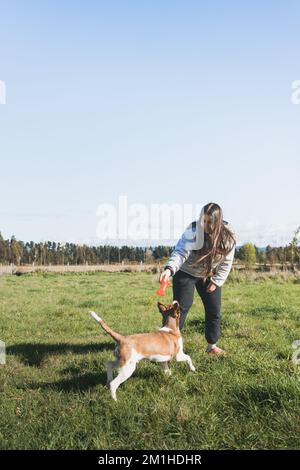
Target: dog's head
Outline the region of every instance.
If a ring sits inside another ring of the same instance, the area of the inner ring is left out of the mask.
[[[157,305],[159,310],[162,315],[162,327],[166,326],[175,329],[173,328],[177,329],[179,325],[180,313],[180,307],[179,302],[175,300],[172,304],[166,305],[165,305],[158,301]]]

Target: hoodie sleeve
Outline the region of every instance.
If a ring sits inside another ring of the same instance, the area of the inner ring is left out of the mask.
[[[189,256],[191,251],[187,249],[187,244],[192,242],[194,240],[195,236],[192,229],[192,222],[185,230],[180,238],[177,243],[168,260],[168,261],[164,267],[164,269],[169,268],[172,272],[173,276],[180,268]]]

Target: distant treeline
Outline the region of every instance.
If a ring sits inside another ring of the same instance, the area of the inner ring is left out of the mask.
[[[0,232],[0,264],[8,264],[12,263],[16,265],[28,264],[45,265],[63,265],[72,264],[76,265],[85,264],[96,264],[130,262],[152,262],[160,259],[164,257],[168,257],[173,247],[166,247],[162,246],[154,247],[148,247],[112,246],[108,245],[96,246],[81,245],[72,243],[61,243],[50,241],[37,243],[32,241],[28,242],[18,240],[14,237],[4,240]]]
[[[72,243],[67,243],[63,244],[51,241],[37,243],[32,241],[26,242],[18,240],[13,236],[9,239],[5,240],[0,233],[0,264],[8,264],[12,263],[16,265],[32,264],[39,265],[68,265],[118,263],[142,262],[147,263],[160,261],[165,262],[174,248],[174,246],[138,247],[122,246],[122,247],[106,245],[96,246],[81,245]],[[274,247],[268,246],[264,249],[259,248],[250,243],[244,244],[243,246],[236,248],[235,259],[249,265],[256,263],[265,264],[276,264],[298,266],[300,265],[300,250],[294,238],[290,244],[284,247]]]

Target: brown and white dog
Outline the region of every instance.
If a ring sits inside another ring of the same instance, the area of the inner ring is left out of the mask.
[[[158,332],[138,334],[128,336],[124,336],[113,331],[95,312],[91,311],[90,314],[113,339],[118,342],[118,346],[115,351],[116,361],[107,361],[107,382],[110,387],[112,397],[115,401],[117,388],[131,376],[135,370],[138,362],[143,359],[147,359],[160,363],[167,374],[172,374],[168,366],[168,362],[174,358],[179,362],[183,361],[187,363],[191,371],[195,371],[191,358],[183,352],[183,342],[179,328],[180,307],[178,301],[173,301],[173,304],[166,306],[159,302],[156,304],[163,317],[163,325]],[[113,379],[112,369],[117,367],[118,371],[117,378]]]

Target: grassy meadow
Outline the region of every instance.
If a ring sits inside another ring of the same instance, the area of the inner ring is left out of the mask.
[[[197,371],[193,374],[184,363],[171,362],[172,376],[165,376],[159,365],[144,361],[140,363],[132,377],[117,390],[118,401],[114,403],[106,386],[106,361],[112,357],[115,344],[88,315],[90,308],[100,314],[112,328],[125,334],[152,331],[162,326],[157,306],[158,274],[144,273],[112,273],[101,272],[76,274],[32,274],[0,277],[0,340],[5,341],[7,350],[6,365],[0,366],[0,449],[300,449],[300,367],[292,363],[292,342],[300,338],[300,284],[298,279],[277,277],[245,278],[232,275],[223,287],[222,302],[222,336],[219,344],[229,352],[229,357],[210,357],[205,354],[204,323],[203,306],[195,291],[195,303],[189,313],[183,333],[185,352],[191,356]],[[172,302],[172,291],[170,287],[163,301]]]

